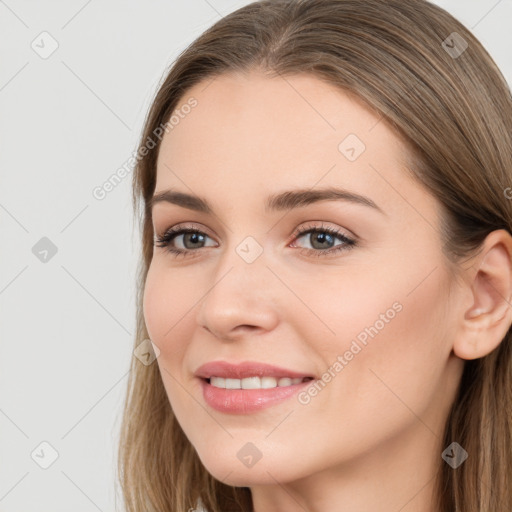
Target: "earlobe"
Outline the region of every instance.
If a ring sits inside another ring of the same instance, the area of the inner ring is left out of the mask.
[[[474,259],[470,267],[467,271],[469,278],[466,282],[471,298],[469,307],[464,310],[454,343],[453,350],[458,357],[469,360],[484,357],[498,347],[508,331],[512,322],[512,236],[504,229],[491,232],[482,244],[482,249]]]

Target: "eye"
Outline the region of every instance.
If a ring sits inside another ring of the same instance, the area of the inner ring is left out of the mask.
[[[310,225],[299,229],[294,234],[294,240],[309,236],[310,243],[313,248],[302,248],[301,253],[314,256],[324,256],[333,254],[343,250],[348,250],[356,245],[356,241],[336,229],[330,227]],[[162,235],[155,236],[155,246],[164,248],[170,253],[176,256],[189,257],[205,246],[200,244],[205,244],[206,239],[211,238],[205,233],[195,228],[187,227],[182,227],[179,225],[169,229]],[[173,244],[182,237],[181,244],[183,248],[177,247]],[[335,239],[341,240],[340,244],[334,245]]]
[[[348,250],[356,245],[356,241],[334,228],[322,226],[308,226],[298,229],[294,235],[297,239],[304,238],[310,241],[310,245],[314,248],[305,248],[300,252],[308,255],[319,256],[324,256],[333,254],[343,250]],[[337,245],[333,245],[336,238],[342,242]]]
[[[181,228],[179,226],[168,229],[163,235],[155,237],[155,245],[158,247],[163,247],[169,252],[177,256],[181,255],[184,256],[191,252],[196,250],[202,247],[197,247],[194,245],[204,243],[205,238],[211,238],[200,230],[193,228]],[[183,237],[182,242],[185,246],[184,248],[177,248],[170,244],[180,237]],[[192,247],[186,247],[189,243]]]

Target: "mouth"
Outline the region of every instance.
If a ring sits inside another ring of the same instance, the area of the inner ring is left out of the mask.
[[[313,380],[313,377],[296,377],[298,378],[263,376],[264,377],[254,376],[246,377],[241,379],[235,378],[227,378],[215,376],[210,376],[212,377],[203,379],[209,384],[216,388],[236,390],[237,389],[270,389],[278,387],[285,387],[295,385]]]
[[[211,385],[228,389],[264,389],[281,386],[286,386],[299,383],[306,379],[310,380],[315,378],[314,375],[260,362],[252,361],[247,361],[239,363],[232,363],[225,361],[213,361],[202,365],[195,371],[194,376],[208,380]]]
[[[223,413],[238,414],[248,414],[278,404],[291,397],[315,379],[313,375],[300,372],[258,362],[246,362],[235,364],[224,361],[215,361],[206,364],[197,369],[194,375],[201,381],[204,401],[210,406]]]

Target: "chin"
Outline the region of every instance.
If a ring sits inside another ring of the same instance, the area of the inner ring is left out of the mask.
[[[282,462],[274,459],[263,457],[251,466],[247,466],[239,459],[235,450],[232,451],[233,455],[227,454],[222,455],[211,453],[199,457],[202,464],[211,475],[218,480],[230,486],[243,487],[249,487],[255,485],[275,485],[276,480],[282,483],[292,481],[305,475],[298,474],[299,467],[295,466],[291,467],[289,463]]]
[[[257,485],[275,485],[276,481],[282,482],[283,480],[277,475],[273,473],[269,474],[266,468],[259,468],[257,471],[256,468],[243,468],[232,466],[224,465],[220,467],[217,465],[213,467],[206,467],[207,471],[216,479],[227,485],[238,487],[249,487]]]

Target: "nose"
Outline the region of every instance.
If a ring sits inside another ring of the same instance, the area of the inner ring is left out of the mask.
[[[272,272],[267,267],[263,257],[249,264],[240,259],[236,253],[225,265],[219,266],[218,271],[212,274],[212,279],[207,288],[207,292],[201,301],[197,311],[197,324],[217,338],[224,341],[234,341],[241,338],[269,331],[275,328],[278,322],[279,308],[275,294],[279,284]]]

